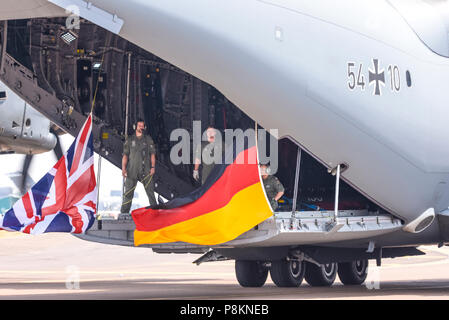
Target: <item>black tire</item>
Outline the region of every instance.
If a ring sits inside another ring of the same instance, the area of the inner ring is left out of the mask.
[[[318,266],[318,265],[308,262],[307,263],[306,271],[305,276],[307,283],[311,286],[317,286],[321,287],[330,286],[334,283],[335,279],[336,279],[338,266],[337,263],[332,263]]]
[[[236,277],[240,285],[244,287],[262,287],[265,283],[268,276],[268,268],[264,267],[260,261],[256,261],[235,260],[235,267]]]
[[[345,285],[359,285],[363,283],[366,279],[368,274],[368,260],[357,260],[357,261],[341,263],[338,264],[338,274],[341,282]]]
[[[305,272],[305,264],[303,261],[291,260],[279,260],[275,261],[272,261],[271,266],[270,273],[272,281],[279,287],[299,287],[303,280]]]

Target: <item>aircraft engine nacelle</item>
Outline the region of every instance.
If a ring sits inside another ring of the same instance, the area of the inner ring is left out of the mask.
[[[0,88],[0,111],[2,115],[0,119],[0,153],[37,154],[53,150],[57,143],[57,139],[55,135],[50,132],[50,128],[51,122],[38,112],[24,102],[24,101],[1,83]]]

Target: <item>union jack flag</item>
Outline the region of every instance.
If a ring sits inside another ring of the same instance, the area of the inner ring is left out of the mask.
[[[96,182],[94,168],[94,154],[92,136],[92,115],[89,115],[75,141],[64,155],[47,174],[43,177],[19,200],[15,203],[13,207],[2,216],[0,214],[0,228],[10,231],[17,231],[30,234],[38,234],[52,232],[83,233],[91,227],[95,219],[97,194]]]

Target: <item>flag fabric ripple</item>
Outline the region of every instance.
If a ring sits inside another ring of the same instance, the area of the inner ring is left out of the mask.
[[[89,115],[76,139],[69,149],[47,174],[43,177],[20,199],[2,217],[0,214],[0,228],[9,231],[17,231],[30,234],[38,234],[52,232],[83,233],[91,227],[95,219],[97,195],[97,191],[94,167],[94,154],[92,136],[92,115]]]

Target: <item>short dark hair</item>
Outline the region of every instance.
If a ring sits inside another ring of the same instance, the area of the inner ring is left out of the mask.
[[[136,120],[136,124],[140,122],[146,123],[145,122],[145,120],[141,118],[139,118]]]

